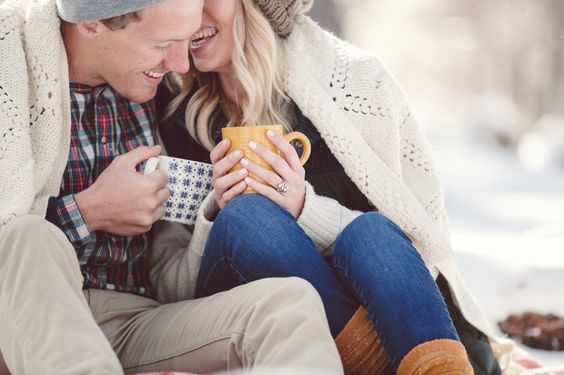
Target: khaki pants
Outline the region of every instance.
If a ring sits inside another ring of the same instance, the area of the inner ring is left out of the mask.
[[[74,374],[117,374],[147,371],[185,371],[203,373],[241,368],[244,373],[268,373],[272,370],[283,372],[286,365],[302,373],[342,374],[342,368],[337,350],[331,337],[320,298],[309,284],[297,278],[263,280],[203,299],[186,301],[163,305],[149,299],[130,294],[98,290],[82,291],[82,277],[74,250],[62,232],[39,217],[27,216],[14,220],[0,230],[0,350],[12,374]]]

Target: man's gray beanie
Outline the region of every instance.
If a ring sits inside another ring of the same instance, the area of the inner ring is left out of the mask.
[[[100,20],[122,15],[142,9],[155,4],[162,2],[166,0],[56,0],[59,16],[64,20],[71,23],[78,23],[87,21]]]

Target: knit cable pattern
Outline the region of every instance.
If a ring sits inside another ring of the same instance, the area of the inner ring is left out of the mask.
[[[427,142],[413,118],[405,96],[395,81],[375,57],[340,40],[319,31],[319,27],[307,17],[303,17],[299,25],[300,31],[292,33],[287,44],[286,82],[288,92],[306,116],[312,120],[332,151],[352,180],[379,210],[401,227],[413,240],[429,266],[433,265],[452,256],[442,190]]]
[[[449,232],[443,190],[438,178],[429,145],[412,114],[405,95],[400,87],[377,58],[325,32],[307,16],[300,16],[296,21],[296,27],[286,42],[285,89],[288,94],[313,123],[350,178],[377,209],[398,225],[411,239],[430,269],[442,273],[448,281],[456,302],[467,320],[494,339],[494,334],[481,309],[456,270]],[[338,227],[342,229],[357,213],[346,209],[326,198],[318,197],[307,211],[308,218],[300,219],[302,224],[309,223],[304,229],[320,245],[334,242]],[[321,220],[314,216],[322,212],[334,221]],[[339,217],[332,214],[340,211]]]

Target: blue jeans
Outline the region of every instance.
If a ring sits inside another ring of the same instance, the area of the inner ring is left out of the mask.
[[[257,194],[239,196],[227,205],[218,215],[209,236],[199,273],[196,296],[203,297],[255,280],[270,277],[282,277],[297,276],[309,281],[317,290],[322,298],[333,337],[338,335],[360,305],[364,306],[370,315],[379,338],[393,365],[396,369],[405,355],[419,344],[436,339],[450,339],[459,340],[446,306],[437,286],[423,260],[408,238],[399,227],[379,213],[372,212],[361,215],[346,227],[337,239],[331,261],[325,260],[315,248],[313,243],[289,213],[271,201]]]

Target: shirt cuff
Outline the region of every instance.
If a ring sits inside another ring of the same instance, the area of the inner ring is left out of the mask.
[[[80,248],[95,238],[94,233],[90,232],[86,224],[73,194],[62,197],[62,198],[58,200],[57,209],[57,215],[61,224],[59,226],[63,231],[75,248]]]

